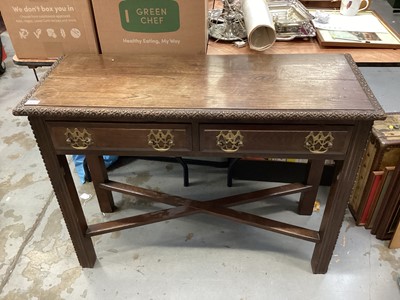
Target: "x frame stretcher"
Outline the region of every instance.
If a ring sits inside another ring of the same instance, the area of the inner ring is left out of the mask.
[[[318,231],[308,229],[258,216],[253,214],[234,210],[228,207],[242,204],[249,203],[269,198],[307,191],[311,189],[311,186],[296,183],[257,191],[205,201],[200,201],[188,199],[130,185],[113,181],[110,181],[99,184],[99,188],[112,192],[117,192],[150,200],[170,205],[176,207],[107,222],[89,225],[86,234],[89,236],[93,236],[154,223],[168,220],[200,213],[205,213],[271,231],[316,243],[320,240]]]

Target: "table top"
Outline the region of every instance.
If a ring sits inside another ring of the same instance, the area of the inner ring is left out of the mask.
[[[327,119],[370,120],[383,118],[384,113],[369,88],[351,57],[347,55],[332,54],[334,55],[221,55],[193,56],[144,56],[70,55],[56,63],[50,72],[26,98],[14,110],[15,115],[82,116],[101,116],[134,117],[138,119],[160,117],[177,119],[188,118],[201,118],[224,119],[237,118],[262,121],[281,118],[300,119]]]
[[[207,54],[215,55],[234,54],[303,54],[341,54],[346,53],[351,55],[357,64],[376,65],[400,65],[400,49],[361,48],[331,47],[326,47],[320,46],[316,38],[306,39],[295,39],[291,41],[278,41],[270,48],[262,52],[257,52],[249,49],[249,47],[237,48],[232,43],[216,42],[213,40],[209,39]]]

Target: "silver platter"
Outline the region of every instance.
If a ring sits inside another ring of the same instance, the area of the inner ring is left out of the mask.
[[[298,38],[316,37],[316,32],[311,22],[313,17],[299,0],[269,0],[267,3],[274,23],[277,41],[289,41]],[[217,40],[228,41],[247,40],[247,34],[242,13],[240,7],[229,4],[229,1],[234,2],[235,0],[225,0],[225,5],[224,9],[213,9],[208,11],[208,19],[209,23],[208,30],[209,36]]]
[[[268,3],[269,9],[273,19],[275,27],[277,40],[285,41],[290,40],[296,38],[316,37],[316,32],[311,22],[313,17],[303,5],[299,1],[295,0],[269,0]]]

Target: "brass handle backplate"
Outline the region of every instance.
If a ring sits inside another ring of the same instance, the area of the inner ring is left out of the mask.
[[[331,132],[329,132],[325,134],[321,131],[317,133],[311,132],[305,137],[305,141],[304,146],[312,153],[319,154],[326,153],[329,149],[333,147],[333,142],[334,138]]]
[[[171,130],[166,130],[165,132],[162,130],[150,130],[150,132],[148,135],[148,144],[155,150],[160,152],[164,152],[170,150],[173,145],[174,147],[174,136],[171,132]]]
[[[233,153],[239,150],[240,147],[243,146],[243,136],[239,130],[235,132],[234,133],[230,130],[226,131],[220,131],[219,133],[216,137],[216,145],[223,151],[227,153]]]
[[[78,150],[82,150],[86,149],[91,145],[93,144],[92,136],[91,135],[86,129],[80,130],[76,128],[72,130],[68,128],[67,128],[65,133],[64,134],[66,137],[66,143],[70,145],[73,148]]]

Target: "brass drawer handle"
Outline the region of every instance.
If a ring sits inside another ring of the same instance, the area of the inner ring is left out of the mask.
[[[72,130],[68,128],[67,128],[65,133],[66,139],[66,143],[70,145],[73,148],[79,150],[83,150],[88,148],[89,146],[93,144],[93,141],[90,133],[85,129],[84,128],[81,132],[78,128],[76,128]]]
[[[322,132],[314,133],[315,132],[310,132],[305,138],[305,143],[304,145],[311,153],[320,154],[327,152],[329,149],[333,147],[333,143],[334,137],[333,138],[331,131],[326,134]]]
[[[217,141],[216,144],[221,150],[227,153],[233,153],[239,150],[240,147],[243,146],[243,136],[238,129],[235,133],[230,130],[228,131],[220,131],[216,138]]]
[[[171,132],[170,130],[166,130],[166,133],[161,130],[150,130],[150,132],[148,135],[148,144],[155,150],[160,152],[164,152],[170,150],[173,145],[174,147],[174,136]]]

